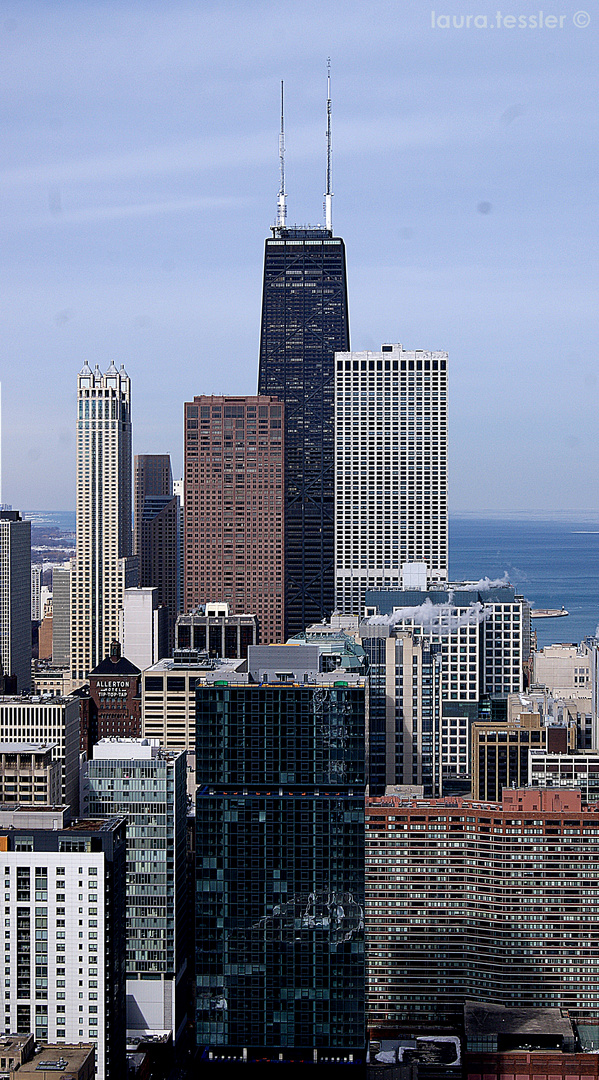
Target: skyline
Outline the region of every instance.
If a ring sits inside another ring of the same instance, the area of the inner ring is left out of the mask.
[[[47,3],[6,3],[1,30],[7,150],[0,171],[5,307],[3,315],[3,498],[19,508],[70,509],[75,503],[75,378],[83,363],[124,364],[132,379],[134,453],[171,453],[175,475],[182,475],[183,402],[199,394],[256,393],[263,250],[277,207],[280,80],[285,80],[287,221],[314,225],[323,220],[326,160],[326,60],[330,54],[333,104],[333,228],[347,246],[351,349],[378,349],[383,341],[450,352],[450,514],[510,509],[589,511],[597,505],[599,470],[596,452],[596,257],[593,235],[597,15],[586,27],[574,25],[569,5],[562,29],[459,29],[432,27],[430,9],[375,3],[366,14],[358,3],[222,5],[175,2],[167,14],[158,5]]]

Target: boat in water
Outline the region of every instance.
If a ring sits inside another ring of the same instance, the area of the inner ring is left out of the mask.
[[[561,617],[569,615],[569,613],[562,605],[562,609],[531,609],[531,618],[550,618]]]

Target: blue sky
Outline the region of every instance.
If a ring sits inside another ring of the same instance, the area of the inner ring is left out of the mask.
[[[0,94],[3,136],[0,164],[0,371],[3,407],[3,499],[25,509],[74,507],[75,376],[84,361],[124,364],[132,378],[135,453],[171,453],[176,476],[182,471],[182,403],[197,393],[256,392],[263,243],[276,214],[279,84],[285,79],[288,221],[315,224],[324,218],[326,59],[332,68],[334,226],[347,244],[352,348],[378,348],[383,341],[401,341],[405,348],[448,349],[450,356],[450,509],[455,512],[497,510],[588,510],[599,504],[597,286],[597,95],[599,4],[587,5],[590,24],[584,27],[577,1],[544,7],[557,26],[530,27],[539,5],[510,0],[500,16],[522,16],[527,26],[497,26],[497,3],[436,0],[432,3],[285,0],[153,3],[100,0],[7,0],[0,9]]]

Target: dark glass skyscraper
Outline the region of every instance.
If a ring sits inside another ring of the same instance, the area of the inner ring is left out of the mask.
[[[285,401],[285,624],[287,637],[330,614],[334,606],[334,353],[350,349],[345,250],[344,242],[327,228],[304,229],[275,226],[272,239],[266,239],[264,273],[258,393],[277,396]]]
[[[203,1061],[361,1065],[364,1061],[364,816],[365,794],[364,745],[366,666],[364,651],[351,640],[341,635],[322,641],[250,647],[245,672],[232,661],[205,674],[196,684],[197,867],[196,876],[196,1034]]]

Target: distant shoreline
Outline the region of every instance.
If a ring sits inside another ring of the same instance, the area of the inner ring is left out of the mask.
[[[599,510],[542,510],[478,509],[453,511],[449,513],[449,519],[469,520],[467,519],[488,520],[558,521],[573,522],[587,522],[599,523]],[[75,509],[63,509],[59,510],[27,510],[21,511],[23,517],[27,519],[35,517],[49,517],[61,515],[76,515]]]

